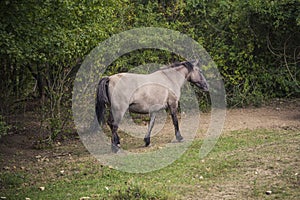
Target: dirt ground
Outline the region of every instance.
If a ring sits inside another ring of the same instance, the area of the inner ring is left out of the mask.
[[[51,158],[56,158],[57,162],[61,162],[61,158],[68,157],[71,159],[83,159],[90,156],[88,152],[82,144],[78,136],[73,132],[70,137],[56,141],[54,147],[50,148],[36,149],[36,141],[40,140],[44,134],[39,132],[38,116],[30,115],[25,117],[21,116],[15,117],[9,121],[19,128],[15,130],[8,135],[0,139],[0,171],[27,170],[25,171],[41,170],[41,163],[46,162]],[[239,130],[248,129],[252,130],[257,129],[271,129],[300,130],[300,99],[286,101],[284,100],[276,100],[268,105],[257,108],[228,109],[226,113],[226,118],[224,126],[223,133],[229,132],[235,130]],[[201,116],[201,124],[200,128],[204,130],[208,127],[210,120],[210,113],[203,113]],[[35,165],[31,165],[30,163],[36,163]]]
[[[300,130],[300,99],[287,101],[285,100],[276,100],[270,103],[270,105],[257,108],[249,108],[227,109],[226,113],[226,117],[223,129],[223,133],[230,131],[248,129],[252,130],[257,129],[285,129]],[[47,149],[41,151],[36,149],[36,142],[43,138],[43,133],[39,133],[39,124],[37,121],[37,116],[32,115],[24,117],[19,116],[10,121],[18,126],[18,130],[13,132],[6,136],[0,139],[0,148],[1,156],[0,169],[3,169],[3,167],[12,165],[14,166],[29,159],[35,159],[36,155],[44,152],[49,153]],[[71,147],[74,146],[82,148],[82,145],[75,133],[69,139],[59,140],[56,144],[56,146],[66,145]],[[210,113],[202,113],[200,119],[201,117],[200,129],[205,130],[207,129],[210,122]]]
[[[224,126],[224,132],[228,131],[248,129],[252,130],[261,128],[266,129],[300,129],[300,99],[292,101],[280,101],[282,100],[273,101],[270,105],[257,108],[233,109],[228,109],[226,113],[226,118]],[[204,126],[207,126],[209,121],[209,114],[204,113],[203,120]]]

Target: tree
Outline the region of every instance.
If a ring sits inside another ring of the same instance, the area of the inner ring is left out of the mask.
[[[25,101],[29,98],[38,98],[41,106],[40,110],[52,133],[50,139],[54,138],[63,128],[70,115],[70,99],[73,80],[79,66],[89,52],[100,43],[114,34],[133,28],[151,26],[169,28],[187,34],[204,46],[219,67],[224,79],[229,104],[242,106],[250,104],[259,104],[265,99],[277,97],[298,97],[300,93],[299,85],[300,71],[299,63],[300,55],[299,41],[300,11],[299,0],[284,0],[280,1],[264,0],[235,1],[221,0],[164,0],[156,2],[141,0],[58,0],[2,0],[0,4],[0,88],[2,92],[0,96],[2,114],[9,111],[16,102]],[[163,51],[141,50],[123,56],[115,61],[110,67],[110,74],[128,70],[132,66],[136,66],[149,62],[169,63],[179,58],[172,54]]]
[[[225,80],[229,105],[243,106],[252,103],[259,105],[265,99],[277,97],[293,97],[299,96],[299,78],[300,74],[299,61],[300,50],[299,45],[300,38],[299,29],[300,24],[299,19],[300,4],[298,0],[271,1],[273,0],[261,1],[257,0],[243,1],[228,1],[224,0],[202,1],[192,0],[187,3],[187,9],[186,14],[191,23],[190,26],[194,28],[195,34],[198,39],[210,53],[217,64]]]
[[[63,1],[58,0],[54,1],[49,0],[43,1],[33,0],[13,1],[1,1],[1,41],[1,55],[2,71],[11,74],[5,81],[5,85],[12,84],[20,94],[24,88],[15,79],[21,81],[26,78],[27,80],[26,84],[32,86],[36,83],[38,96],[41,100],[44,116],[49,125],[51,132],[50,139],[53,139],[62,129],[68,117],[66,116],[70,107],[70,99],[72,83],[77,69],[87,53],[101,41],[118,30],[116,27],[119,22],[118,13],[115,8],[126,6],[119,1],[75,1],[71,0]],[[20,98],[19,94],[14,97]]]

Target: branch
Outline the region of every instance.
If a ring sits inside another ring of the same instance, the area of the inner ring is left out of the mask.
[[[24,66],[27,67],[31,73],[33,77],[37,80],[38,78],[37,72],[36,74],[33,69],[30,65],[30,64]]]
[[[299,84],[298,84],[296,79],[292,74],[287,61],[287,57],[286,53],[287,43],[291,36],[290,35],[286,41],[285,40],[284,47],[284,52],[283,57],[284,55],[284,60],[286,68],[287,69],[289,74],[291,78],[299,88]]]
[[[269,33],[266,38],[267,40],[267,47],[270,52],[274,55],[278,57],[281,57],[281,55],[276,53],[274,53],[276,52],[272,50],[274,49],[275,51],[275,48],[273,47],[269,37]]]

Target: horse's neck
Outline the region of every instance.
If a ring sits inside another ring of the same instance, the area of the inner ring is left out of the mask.
[[[167,84],[164,85],[167,85],[173,90],[180,95],[180,90],[184,83],[186,79],[186,75],[187,75],[183,68],[182,69],[178,68],[168,68],[170,69],[162,70],[161,72],[162,78],[166,80]]]
[[[184,83],[186,79],[187,75],[187,69],[184,67],[180,67],[176,68],[172,68],[168,70],[170,71],[166,72],[166,73],[168,77],[174,81],[175,81],[181,88]]]

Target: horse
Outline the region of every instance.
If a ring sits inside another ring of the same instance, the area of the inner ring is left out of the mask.
[[[175,131],[176,140],[180,143],[183,139],[179,129],[177,114],[178,104],[181,92],[180,91],[183,84],[187,81],[193,84],[204,91],[208,91],[208,84],[202,72],[197,65],[198,65],[199,61],[185,61],[183,62],[177,62],[162,68],[152,73],[148,74],[120,73],[107,77],[103,77],[99,82],[97,87],[95,108],[97,120],[100,126],[104,124],[105,120],[105,112],[107,107],[109,107],[109,115],[107,121],[107,123],[111,130],[112,135],[111,139],[112,151],[116,153],[120,148],[120,139],[117,133],[118,127],[126,111],[129,109],[129,112],[143,114],[149,114],[150,116],[147,133],[144,138],[145,145],[146,147],[150,145],[151,132],[155,122],[156,113],[163,109],[169,109]]]

